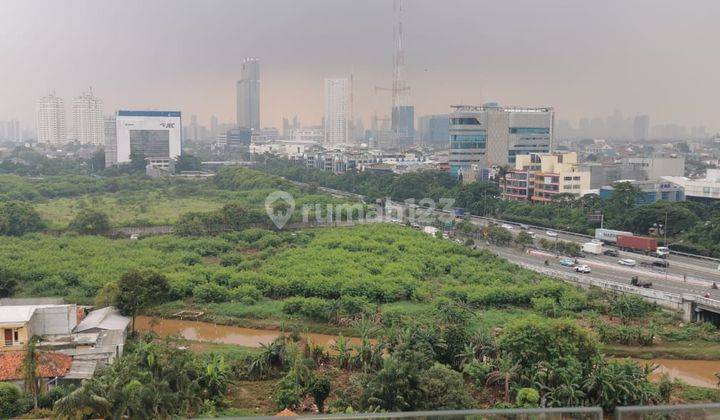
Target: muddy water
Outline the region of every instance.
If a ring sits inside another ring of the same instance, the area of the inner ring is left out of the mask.
[[[211,323],[185,320],[167,319],[162,319],[158,325],[150,326],[151,317],[139,316],[136,320],[136,329],[146,331],[152,330],[160,336],[177,335],[189,340],[197,341],[239,345],[249,347],[259,347],[263,344],[269,344],[281,333],[276,330],[255,329],[221,325]],[[670,377],[680,379],[690,385],[715,388],[718,381],[714,374],[720,371],[720,361],[693,360],[653,359],[648,360],[636,359],[641,364],[650,363],[659,366],[652,376],[662,373],[668,373]],[[318,345],[327,346],[338,337],[331,335],[307,333],[302,335]],[[351,337],[347,340],[353,344],[361,343],[359,338]]]
[[[644,364],[650,363],[659,366],[653,373],[653,377],[663,373],[668,373],[672,379],[677,378],[690,385],[704,387],[715,388],[719,380],[713,375],[717,372],[720,372],[720,360],[685,360],[663,359],[652,359],[648,360],[636,359],[637,363]]]
[[[280,331],[272,330],[255,329],[221,325],[205,322],[171,319],[162,319],[157,325],[151,326],[151,317],[138,316],[136,320],[136,329],[143,331],[153,331],[161,337],[172,335],[179,335],[188,340],[238,345],[248,347],[259,347],[263,344],[269,344],[280,335]],[[316,345],[327,346],[339,337],[332,335],[309,333],[300,334]],[[352,344],[359,344],[361,340],[355,337],[347,337],[348,342]]]

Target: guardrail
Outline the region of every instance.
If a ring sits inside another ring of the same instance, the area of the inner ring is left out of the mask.
[[[516,419],[521,420],[533,419],[556,420],[572,419],[585,420],[596,419],[603,420],[603,410],[599,407],[568,407],[566,408],[537,408],[515,409],[490,409],[456,410],[421,411],[374,413],[333,414],[317,415],[300,415],[293,418],[302,419],[308,418],[345,420],[356,419],[419,419],[426,420],[430,419],[447,420],[464,419],[512,420]],[[270,420],[276,420],[278,417],[243,417],[243,419]]]
[[[666,405],[650,406],[636,406],[616,407],[615,412],[615,420],[666,419],[680,418],[687,419],[703,419],[710,418],[714,419],[720,417],[720,404],[714,403],[709,404]]]

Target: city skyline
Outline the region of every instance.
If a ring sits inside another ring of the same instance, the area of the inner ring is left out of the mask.
[[[7,60],[18,65],[0,67],[0,120],[19,119],[22,127],[33,127],[34,103],[52,89],[67,101],[91,84],[104,103],[106,114],[115,109],[180,109],[205,121],[214,114],[222,121],[235,121],[235,85],[241,76],[242,58],[255,55],[263,62],[261,105],[264,126],[280,127],[282,116],[297,115],[303,121],[319,124],[323,113],[323,79],[339,74],[354,74],[356,116],[367,122],[373,113],[390,114],[390,98],[373,90],[375,86],[387,86],[392,80],[392,2],[307,1],[299,2],[273,0],[255,3],[178,1],[130,2],[102,5],[81,1],[60,4],[35,1],[6,3],[7,12],[0,16],[0,42]],[[490,5],[471,1],[436,2],[418,0],[405,4],[404,19],[407,81],[414,86],[408,102],[415,106],[415,116],[449,112],[451,104],[497,102],[504,105],[553,106],[559,119],[578,121],[581,117],[603,115],[618,107],[630,115],[647,114],[655,124],[705,125],[710,133],[720,126],[713,110],[712,93],[720,86],[719,59],[712,53],[718,4],[706,0],[701,7],[682,8],[673,3],[641,1],[630,4],[614,0],[601,10],[556,0],[542,6],[526,1]],[[153,20],[160,13],[179,24],[167,26]],[[42,34],[33,30],[43,24]],[[56,45],[62,31],[63,43]]]

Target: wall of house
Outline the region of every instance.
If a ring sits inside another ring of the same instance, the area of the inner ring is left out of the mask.
[[[25,324],[0,324],[0,351],[19,350],[23,349],[25,345],[28,341],[28,335],[29,335],[27,327]],[[18,334],[18,341],[13,341],[13,345],[7,345],[4,338],[5,331],[6,329],[17,330]]]
[[[54,306],[36,309],[30,321],[30,328],[33,335],[64,334],[70,334],[77,324],[77,309],[76,305],[63,305],[61,306]]]

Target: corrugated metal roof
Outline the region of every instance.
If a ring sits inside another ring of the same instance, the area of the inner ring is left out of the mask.
[[[96,369],[97,365],[97,361],[87,360],[79,360],[75,359],[72,363],[68,372],[64,376],[65,379],[88,379],[92,378]]]
[[[130,322],[130,318],[121,315],[117,309],[112,307],[106,307],[90,312],[77,326],[75,330],[77,332],[87,331],[91,329],[118,330],[122,330],[126,329]]]
[[[0,306],[0,323],[24,323],[29,321],[36,309],[53,305],[15,305],[13,306]]]

